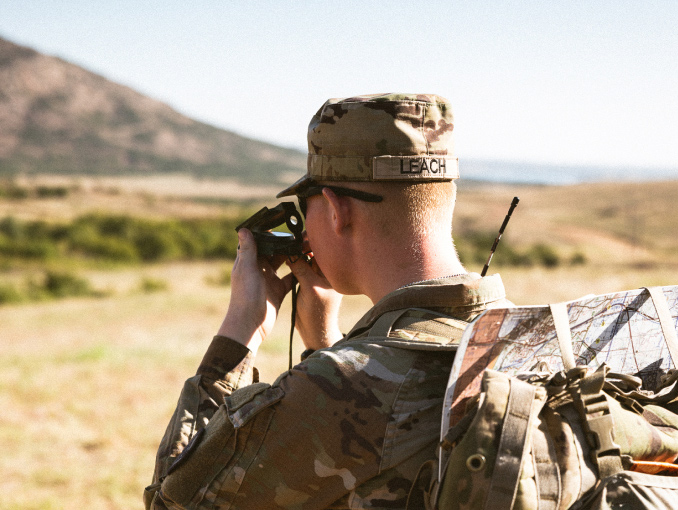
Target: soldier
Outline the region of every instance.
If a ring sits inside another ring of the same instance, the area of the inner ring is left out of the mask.
[[[146,508],[295,509],[404,508],[413,479],[422,463],[435,457],[440,426],[442,399],[457,343],[467,322],[489,307],[509,305],[499,275],[484,277],[466,271],[457,258],[450,232],[458,172],[452,136],[453,115],[447,100],[435,95],[387,94],[328,100],[311,120],[308,135],[308,174],[277,196],[297,196],[306,221],[307,240],[312,252],[312,263],[287,261],[293,272],[281,278],[275,273],[283,261],[258,257],[251,232],[239,231],[239,251],[233,268],[231,300],[226,315],[195,376],[187,380],[158,452],[154,482],[144,493]],[[252,360],[274,324],[280,303],[292,286],[292,274],[300,281],[296,327],[306,347],[302,362],[270,384],[259,382]],[[366,294],[375,306],[344,336],[336,325],[341,294]]]

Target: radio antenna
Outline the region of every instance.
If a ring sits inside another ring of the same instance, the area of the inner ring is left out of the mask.
[[[500,228],[498,235],[495,240],[491,249],[490,254],[484,267],[481,273],[481,276],[485,276],[486,274],[495,251],[505,229],[509,221],[514,210],[517,206],[519,202],[519,197],[514,197],[511,204],[508,212]]]

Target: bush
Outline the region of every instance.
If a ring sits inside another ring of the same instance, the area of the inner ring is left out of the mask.
[[[18,303],[24,301],[24,297],[13,285],[5,284],[0,286],[0,304],[5,304]]]
[[[103,258],[109,260],[127,262],[132,262],[137,261],[139,257],[135,246],[127,240],[113,237],[106,237],[102,236],[90,225],[86,225],[71,233],[69,241],[69,250],[78,252],[86,256]]]
[[[23,222],[10,217],[0,220],[0,254],[9,259],[45,259],[57,256],[66,258],[87,257],[126,263],[163,261],[236,258],[237,236],[234,229],[241,218],[226,218],[191,220],[153,220],[123,216],[108,216],[93,214],[83,216],[68,224],[53,224],[43,221]]]
[[[570,260],[570,264],[573,265],[582,265],[586,264],[587,260],[586,256],[581,252],[576,252],[571,256]]]
[[[53,271],[47,271],[40,277],[28,280],[25,289],[21,290],[12,285],[0,285],[0,304],[17,303],[27,301],[38,301],[71,297],[100,297],[105,295],[105,293],[93,289],[88,280],[69,272]]]
[[[98,295],[93,290],[88,280],[79,277],[71,273],[63,272],[48,271],[45,276],[45,279],[42,287],[46,293],[50,296],[58,298],[68,297],[89,296]]]
[[[534,245],[526,250],[518,250],[505,238],[501,238],[492,260],[492,266],[516,266],[528,267],[536,265],[541,265],[549,268],[558,266],[562,261],[555,247],[541,243]],[[457,251],[461,262],[466,265],[484,266],[489,255],[497,234],[493,232],[471,232],[455,239]],[[571,263],[584,263],[585,259],[573,258]]]
[[[231,283],[231,277],[232,267],[228,267],[222,271],[215,277],[206,277],[205,280],[207,284],[218,286],[229,286]]]
[[[172,233],[162,229],[149,225],[145,225],[135,233],[133,241],[137,252],[140,258],[145,262],[153,262],[180,258],[183,252]]]
[[[139,287],[142,293],[151,293],[155,292],[164,291],[169,288],[167,282],[161,279],[149,278],[144,278],[140,283]]]
[[[5,235],[8,239],[16,239],[20,238],[23,234],[23,225],[17,220],[13,217],[9,216],[0,220],[0,233]]]
[[[472,232],[455,239],[457,251],[461,262],[464,264],[484,265],[488,257],[496,235],[489,232]]]
[[[0,255],[13,258],[47,260],[57,254],[57,249],[50,243],[39,239],[35,241],[27,240],[11,240],[0,238]]]
[[[532,256],[537,262],[546,267],[550,268],[557,267],[560,263],[560,257],[553,247],[541,243],[533,246],[530,252]]]
[[[62,186],[36,186],[35,192],[38,198],[62,198],[66,197],[69,193],[69,188]]]
[[[22,200],[28,198],[29,194],[28,190],[25,187],[11,186],[4,190],[4,194],[8,199]]]

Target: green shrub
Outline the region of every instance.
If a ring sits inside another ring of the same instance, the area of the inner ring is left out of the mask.
[[[135,223],[138,221],[130,217],[117,215],[113,216],[105,216],[93,215],[83,217],[79,220],[84,224],[93,226],[100,235],[105,236],[110,236],[128,238],[135,228]]]
[[[542,243],[534,245],[525,250],[516,249],[506,238],[501,238],[492,260],[492,266],[510,266],[527,267],[540,265],[551,268],[559,265],[562,261],[555,247]],[[459,257],[463,264],[471,266],[482,267],[486,262],[497,235],[493,232],[471,232],[455,238],[455,242]],[[578,257],[574,263],[582,263]]]
[[[231,283],[231,275],[232,267],[228,267],[222,271],[215,277],[206,277],[205,282],[211,285],[222,286],[229,286]]]
[[[89,214],[78,218],[68,224],[54,224],[43,221],[23,222],[8,216],[0,221],[0,255],[4,255],[5,259],[35,259],[42,260],[53,257],[72,258],[83,257],[127,263],[168,261],[173,260],[230,259],[236,257],[237,235],[234,230],[241,218],[225,218],[161,220],[154,220],[118,215]]]
[[[38,240],[51,241],[54,228],[54,226],[42,220],[41,220],[27,222],[24,226],[24,236],[32,240]]]
[[[571,256],[570,261],[570,265],[583,265],[587,263],[587,257],[581,252],[576,252]]]
[[[169,286],[165,280],[147,277],[142,279],[139,287],[142,293],[151,293],[156,292],[168,290]]]
[[[42,287],[48,295],[56,298],[86,296],[98,295],[92,288],[88,280],[68,272],[46,271],[44,282]]]
[[[24,297],[16,288],[16,287],[10,284],[2,284],[0,287],[0,304],[7,304],[18,303],[24,301]]]
[[[8,216],[0,220],[0,233],[10,239],[17,239],[22,237],[24,229],[22,223],[17,220],[12,216]]]
[[[557,267],[560,263],[560,257],[553,247],[541,243],[533,246],[530,251],[533,258],[540,264],[549,268]]]
[[[114,237],[106,237],[99,234],[93,226],[89,225],[85,225],[70,233],[69,248],[71,251],[78,252],[89,257],[96,257],[114,261],[129,262],[133,262],[139,259],[138,253],[135,246],[127,240]]]
[[[151,225],[144,225],[135,232],[133,242],[139,257],[145,262],[152,262],[175,259],[180,257],[183,253],[176,239],[171,232]]]
[[[62,186],[37,186],[35,190],[36,196],[39,198],[62,198],[66,197],[69,193],[69,188]]]
[[[5,196],[10,199],[21,200],[28,198],[29,194],[28,190],[26,188],[17,186],[12,186],[5,189]]]
[[[57,251],[56,247],[50,243],[39,239],[34,241],[28,240],[13,240],[0,237],[0,254],[8,257],[24,259],[29,259],[46,260],[56,255]]]
[[[455,239],[457,250],[462,263],[479,266],[483,267],[489,256],[497,234],[492,232],[472,232]],[[492,265],[523,266],[527,266],[533,264],[529,256],[516,250],[505,238],[502,238],[496,249],[495,253],[492,260]]]

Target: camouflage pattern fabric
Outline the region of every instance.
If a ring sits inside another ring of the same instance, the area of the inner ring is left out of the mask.
[[[279,193],[278,197],[288,196],[296,194],[315,181],[347,181],[406,180],[419,182],[441,180],[449,181],[459,177],[458,166],[453,139],[454,119],[452,109],[448,101],[440,96],[429,94],[379,94],[328,100],[313,117],[309,125],[307,174],[291,186]]]
[[[467,416],[448,432],[442,446],[449,454],[441,481],[418,480],[417,486],[430,491],[414,509],[467,510],[483,508],[509,508],[513,510],[622,509],[641,509],[664,510],[678,508],[678,467],[674,463],[678,457],[678,415],[674,413],[678,391],[675,384],[657,394],[639,389],[641,379],[611,373],[603,363],[594,373],[579,367],[553,374],[523,372],[518,378],[492,370],[484,370],[481,394],[472,400]]]
[[[456,345],[455,339],[425,332],[424,322],[457,329],[488,307],[509,305],[499,276],[482,278],[473,274],[416,284],[389,294],[366,314],[347,337],[330,348],[319,350],[271,384],[257,382],[249,351],[220,336],[212,344],[196,376],[186,381],[177,407],[159,449],[153,485],[147,488],[144,498],[147,509],[266,508],[307,509],[404,508],[409,490],[421,463],[436,457],[443,397]],[[389,314],[394,314],[386,336],[375,336],[369,333]]]

